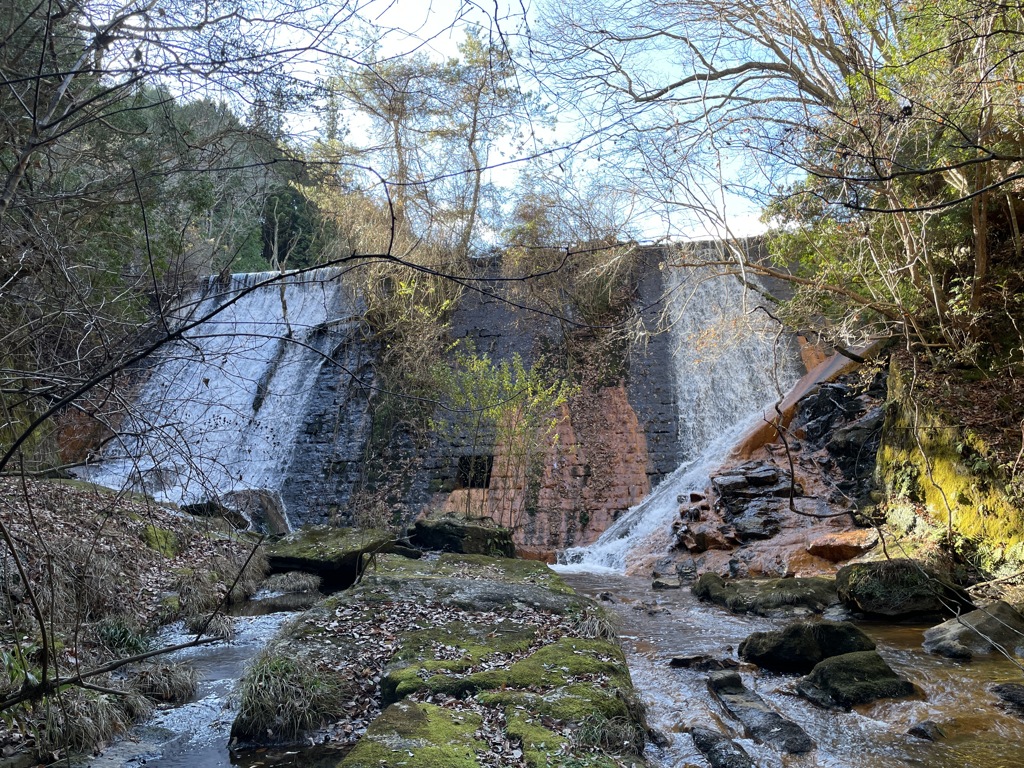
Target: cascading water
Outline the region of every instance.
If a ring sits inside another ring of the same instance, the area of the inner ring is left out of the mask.
[[[565,550],[558,558],[562,564],[580,570],[610,570],[627,573],[653,556],[667,551],[671,542],[671,524],[678,512],[679,497],[705,490],[709,472],[719,465],[741,435],[762,418],[765,408],[781,397],[797,378],[796,360],[788,338],[780,334],[778,324],[763,310],[757,296],[733,276],[717,274],[709,268],[670,268],[667,281],[670,295],[666,317],[674,343],[673,356],[680,427],[678,437],[684,462],[646,498],[617,520],[593,545]],[[721,254],[704,252],[696,254],[693,261],[720,261]],[[702,250],[717,249],[718,244],[705,244]]]
[[[208,317],[165,349],[113,442],[98,465],[82,473],[85,478],[108,487],[141,490],[159,500],[188,504],[240,490],[265,489],[277,492],[285,479],[302,414],[325,356],[331,353],[340,326],[346,323],[354,305],[342,287],[338,270],[323,269],[298,274],[259,273],[231,275],[229,282],[212,276],[193,298],[169,319],[172,329]]]

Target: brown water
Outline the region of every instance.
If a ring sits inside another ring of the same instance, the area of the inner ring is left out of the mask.
[[[747,686],[773,705],[780,713],[801,725],[817,743],[818,749],[804,756],[784,755],[745,739],[738,740],[760,768],[892,768],[910,766],[933,768],[1019,768],[1024,765],[1024,721],[1000,711],[987,687],[994,682],[1024,681],[1024,673],[1002,656],[962,663],[926,654],[921,647],[923,626],[860,625],[878,644],[879,652],[900,674],[918,685],[924,695],[918,700],[883,700],[848,713],[822,710],[791,693],[796,676],[755,673],[752,667],[739,670]],[[687,589],[653,593],[648,580],[605,574],[562,572],[562,576],[577,590],[599,600],[600,593],[610,593],[614,602],[604,602],[621,617],[621,633],[634,683],[648,706],[650,724],[671,738],[666,749],[650,748],[651,763],[666,768],[707,765],[685,731],[692,726],[712,727],[737,736],[740,732],[707,691],[707,674],[667,666],[671,656],[704,654],[733,658],[740,642],[751,632],[779,627],[787,621],[740,616],[696,600]],[[907,729],[924,720],[935,720],[945,731],[948,738],[936,744],[906,735]]]

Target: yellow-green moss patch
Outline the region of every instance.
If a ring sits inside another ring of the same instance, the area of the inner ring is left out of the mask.
[[[176,557],[180,552],[181,548],[177,537],[172,531],[150,524],[143,529],[143,538],[147,546],[165,557],[169,559]]]
[[[995,573],[1020,569],[1024,552],[1024,516],[1007,495],[1004,479],[992,464],[987,447],[979,437],[958,427],[955,421],[928,404],[921,391],[913,389],[911,376],[894,360],[891,365],[887,408],[882,441],[878,454],[877,473],[880,485],[893,501],[891,525],[901,533],[911,532],[933,538],[949,532],[970,542],[980,566]],[[900,500],[908,500],[923,509],[924,516],[908,520]]]
[[[447,709],[429,704],[419,704],[403,701],[391,705],[372,723],[367,732],[340,764],[339,768],[446,768],[476,768],[480,765],[477,756],[490,750],[488,744],[473,736],[482,724],[482,718],[474,712]]]

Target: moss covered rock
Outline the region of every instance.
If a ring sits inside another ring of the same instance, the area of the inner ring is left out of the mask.
[[[448,554],[414,561],[391,555],[379,555],[358,584],[305,612],[284,629],[269,651],[278,666],[291,659],[297,667],[314,673],[290,685],[289,700],[311,702],[298,713],[312,712],[336,734],[344,729],[344,718],[372,718],[374,705],[384,709],[340,765],[350,768],[365,766],[486,766],[497,742],[514,763],[540,768],[551,766],[610,768],[620,764],[613,754],[642,750],[645,732],[642,708],[636,703],[623,653],[616,643],[590,636],[600,607],[574,594],[555,573],[541,563],[468,555]],[[262,709],[278,741],[295,738],[296,729],[276,722],[281,697],[273,695]],[[276,690],[272,681],[260,681],[258,664],[242,683],[242,691]],[[318,701],[340,690],[347,702],[328,717],[322,714]],[[250,739],[257,729],[237,722],[234,732]],[[302,737],[317,729],[303,722]]]
[[[753,633],[741,643],[738,650],[741,658],[771,671],[787,673],[806,673],[811,671],[816,664],[828,657],[861,651],[874,650],[876,645],[864,632],[849,622],[822,621],[814,622],[801,621],[792,624],[781,630]]]
[[[692,591],[699,599],[709,601],[739,613],[752,613],[765,616],[796,612],[807,612],[820,613],[838,601],[834,580],[822,577],[767,579],[741,579],[727,580],[712,571],[701,575],[693,585]]]
[[[931,616],[950,615],[964,609],[971,610],[973,606],[967,593],[925,564],[905,558],[848,565],[839,570],[836,577],[837,594],[842,603],[851,609],[872,616],[900,619],[912,619]]]
[[[389,550],[393,543],[393,536],[387,531],[337,527],[317,526],[303,528],[283,538],[266,549],[271,572],[278,573],[301,571],[318,575],[328,590],[347,587],[355,581],[362,569],[364,558]]]
[[[830,657],[817,664],[809,675],[799,681],[797,685],[798,692],[807,699],[823,707],[848,710],[854,706],[866,704],[881,698],[901,698],[913,695],[917,692],[913,684],[897,675],[876,651],[863,651]]]
[[[475,554],[496,557],[515,557],[515,550],[510,529],[483,522],[472,522],[459,518],[445,516],[418,520],[415,524],[409,540],[415,545],[425,549],[467,554]]]
[[[365,735],[340,764],[340,768],[376,768],[401,765],[407,768],[475,768],[480,764],[478,757],[490,752],[490,744],[474,736],[482,724],[481,716],[471,711],[458,711],[427,704],[419,704],[403,701],[391,705],[372,723]]]
[[[177,537],[173,531],[151,524],[147,524],[143,530],[143,538],[147,546],[170,560],[181,553],[181,545]]]
[[[996,574],[1016,572],[1024,563],[1024,514],[1006,493],[1006,479],[990,456],[989,449],[978,436],[959,427],[957,420],[930,404],[920,382],[912,386],[914,377],[895,356],[890,366],[889,390],[881,442],[877,456],[876,477],[878,484],[892,500],[905,499],[916,508],[909,514],[898,504],[890,504],[889,523],[904,533],[911,532],[936,539],[946,538],[950,528],[960,540],[970,541],[982,566]]]

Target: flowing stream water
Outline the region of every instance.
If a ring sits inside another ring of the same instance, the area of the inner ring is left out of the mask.
[[[794,695],[791,687],[797,676],[754,674],[751,667],[740,669],[745,684],[786,717],[800,724],[816,742],[818,748],[805,756],[784,755],[746,739],[738,739],[759,768],[905,768],[1018,768],[1024,764],[1024,722],[996,707],[996,697],[986,690],[990,683],[1022,680],[1018,666],[1000,656],[959,663],[925,653],[920,644],[925,627],[860,623],[860,627],[874,639],[882,655],[898,673],[915,683],[924,694],[918,699],[879,701],[848,713],[824,710]],[[562,571],[562,576],[578,591],[599,600],[610,596],[612,601],[603,603],[618,615],[633,682],[647,705],[650,724],[669,737],[666,748],[649,747],[648,759],[660,768],[708,765],[685,731],[697,725],[742,736],[738,723],[732,722],[707,690],[707,673],[668,667],[671,657],[707,654],[717,658],[735,657],[735,649],[749,633],[781,627],[786,621],[739,615],[699,602],[687,589],[653,592],[648,580],[609,573]],[[905,732],[913,725],[926,720],[939,722],[947,738],[935,743],[912,737]]]

